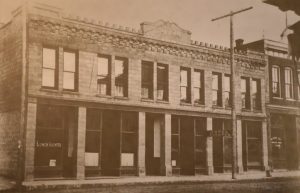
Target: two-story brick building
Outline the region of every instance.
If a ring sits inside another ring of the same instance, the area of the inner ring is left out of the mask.
[[[11,21],[0,28],[1,107],[0,120],[0,137],[4,140],[0,144],[0,175],[10,175],[21,171],[25,181],[43,178],[74,178],[81,179],[100,176],[143,175],[208,175],[230,171],[232,161],[230,75],[229,49],[191,40],[191,33],[172,22],[160,21],[142,23],[140,31],[78,17],[64,15],[60,9],[40,4],[32,4],[27,11],[22,7],[14,11]],[[239,172],[251,170],[263,170],[268,167],[267,121],[265,104],[269,101],[268,72],[265,54],[252,51],[235,53],[237,68],[236,92],[237,122],[237,160]],[[23,142],[22,149],[18,149],[18,138]]]
[[[266,54],[268,58],[269,74],[270,103],[266,105],[267,111],[267,115],[269,119],[270,133],[270,151],[273,154],[270,157],[271,166],[275,169],[298,169],[300,165],[300,150],[299,146],[300,126],[300,111],[299,107],[300,103],[300,90],[298,85],[297,78],[300,80],[300,71],[297,70],[300,66],[299,62],[293,61],[288,51],[288,45],[284,43],[272,40],[264,39],[238,46],[241,50],[249,49],[259,51]]]

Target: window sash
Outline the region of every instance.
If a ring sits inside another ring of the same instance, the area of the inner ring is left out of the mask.
[[[97,75],[100,76],[108,76],[109,74],[109,58],[105,57],[98,57],[97,64]]]
[[[126,97],[127,95],[127,77],[128,73],[127,68],[127,64],[125,60],[123,59],[115,59],[115,66],[114,64],[115,70],[114,68],[115,76],[115,96],[122,97]]]
[[[75,72],[76,70],[76,54],[72,52],[64,52],[64,72]]]
[[[292,69],[290,68],[285,68],[285,90],[286,98],[290,99],[293,98],[293,78]]]
[[[181,69],[180,76],[180,86],[185,87],[189,86],[188,85],[188,71],[183,69]]]
[[[180,99],[181,101],[186,102],[188,99],[188,87],[186,86],[180,86]]]
[[[43,68],[42,73],[42,86],[49,87],[55,87],[55,69]]]
[[[56,68],[56,50],[54,49],[47,48],[43,48],[43,68],[54,69]]]
[[[213,74],[212,77],[212,89],[215,90],[219,90],[219,75],[215,74]]]
[[[74,90],[75,88],[75,73],[73,72],[64,72],[63,75],[63,88],[65,89]]]

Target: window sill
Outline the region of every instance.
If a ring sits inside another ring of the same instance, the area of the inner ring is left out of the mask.
[[[141,101],[144,102],[149,102],[154,103],[154,100],[152,99],[142,98]]]
[[[169,101],[159,100],[155,101],[158,103],[165,104],[169,104]]]
[[[205,104],[194,103],[194,106],[197,107],[205,107]]]
[[[180,101],[180,105],[185,106],[192,106],[192,104],[191,103],[181,102]]]
[[[111,99],[113,97],[109,95],[106,95],[96,94],[96,97],[102,98],[106,98]]]
[[[229,107],[225,107],[225,110],[232,110],[232,107],[230,105]]]
[[[283,98],[279,97],[271,97],[274,99],[279,100],[283,100]]]
[[[217,109],[224,109],[224,107],[220,106],[213,105],[212,108]]]
[[[127,97],[118,96],[114,96],[114,99],[121,100],[129,100],[129,98]]]
[[[262,109],[253,109],[253,112],[258,113],[262,113]]]
[[[295,99],[287,98],[286,101],[293,101],[291,102],[297,101]]]
[[[72,94],[79,95],[79,92],[77,91],[66,90],[62,90],[62,93],[65,94]]]
[[[251,112],[251,109],[248,109],[242,108],[242,111],[245,112]]]
[[[41,86],[40,91],[50,92],[55,93],[59,93],[59,90],[56,88],[50,88],[42,87]]]

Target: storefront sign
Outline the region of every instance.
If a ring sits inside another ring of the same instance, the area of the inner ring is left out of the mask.
[[[62,146],[62,144],[60,143],[55,142],[57,143],[54,142],[38,142],[37,140],[36,145],[36,147],[41,148],[61,148]]]
[[[122,153],[121,156],[121,166],[134,166],[134,154],[132,153]]]
[[[56,160],[52,159],[50,160],[49,161],[49,166],[51,167],[55,167],[56,165]]]

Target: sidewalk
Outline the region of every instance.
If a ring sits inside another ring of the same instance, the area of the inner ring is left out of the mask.
[[[28,182],[24,182],[23,185],[25,190],[36,190],[51,189],[90,188],[104,187],[117,186],[148,185],[159,184],[178,184],[201,183],[233,182],[261,181],[284,180],[294,178],[299,178],[299,184],[300,182],[300,171],[277,171],[272,173],[272,177],[266,177],[265,172],[249,172],[237,175],[237,179],[232,181],[230,173],[226,174],[215,174],[211,176],[202,175],[196,176],[174,176],[170,177],[160,176],[133,177],[115,177],[97,178],[81,180],[44,180]],[[13,188],[13,187],[10,181],[5,180],[0,183],[0,192],[2,187],[6,189]]]

